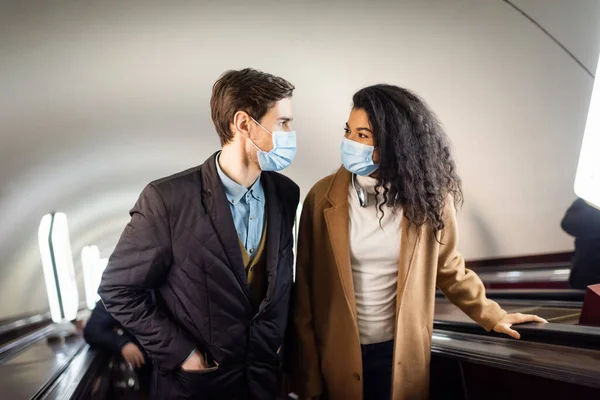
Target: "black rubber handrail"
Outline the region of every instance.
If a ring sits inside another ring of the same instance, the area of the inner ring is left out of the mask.
[[[486,294],[488,298],[495,299],[529,300],[550,301],[583,302],[586,290],[571,289],[493,289],[487,289]],[[444,297],[443,293],[437,290],[436,295],[437,299]]]
[[[15,330],[17,330],[30,325],[52,320],[51,319],[50,312],[44,312],[40,313],[34,313],[20,316],[6,320],[0,321],[0,336]]]
[[[90,398],[90,392],[94,391],[93,384],[96,378],[102,374],[103,369],[108,368],[109,355],[91,348],[88,344],[82,343],[81,347],[71,358],[38,392],[31,400],[81,400]]]
[[[516,271],[535,270],[548,270],[567,269],[571,269],[572,265],[570,262],[556,262],[552,263],[537,263],[525,264],[527,263],[519,264],[503,264],[484,266],[478,266],[469,268],[478,273],[483,273]]]
[[[6,320],[0,322],[0,353],[3,353],[2,348],[6,345],[18,339],[48,326],[52,323],[51,317],[49,312],[48,312],[25,315]]]
[[[44,384],[32,398],[31,400],[35,400],[46,399],[48,395],[52,390],[63,375],[69,368],[73,362],[82,352],[88,345],[82,341],[78,346],[77,351],[68,359],[70,360],[65,361],[49,380]]]
[[[521,335],[521,340],[542,343],[581,348],[600,350],[600,328],[586,326],[555,323],[542,324],[538,323],[528,323],[520,325],[514,327]],[[481,327],[474,322],[451,321],[440,319],[434,319],[434,329],[482,335],[490,335],[502,338],[507,336],[491,332],[487,332]]]
[[[439,329],[434,329],[432,340],[432,353],[465,361],[503,369],[528,375],[535,375],[549,379],[563,381],[596,388],[600,387],[600,376],[597,372],[600,368],[600,351],[592,349],[583,349],[529,341],[519,341],[506,337],[498,337],[469,334]]]
[[[14,340],[4,344],[0,348],[0,365],[34,343],[44,339],[54,332],[54,328],[51,324],[44,327],[19,337]]]

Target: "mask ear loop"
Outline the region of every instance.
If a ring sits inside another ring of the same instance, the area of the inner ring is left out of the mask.
[[[272,136],[273,136],[273,133],[271,132],[263,126],[257,121],[252,117],[250,116],[251,119],[259,126],[268,133]]]
[[[257,151],[261,152],[262,150],[249,138],[246,139],[249,140],[252,145],[257,149]]]

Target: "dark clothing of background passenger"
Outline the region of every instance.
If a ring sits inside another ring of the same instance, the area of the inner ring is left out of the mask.
[[[151,368],[151,364],[141,346],[134,337],[123,328],[110,314],[103,305],[102,301],[98,301],[84,329],[84,337],[87,343],[91,346],[98,349],[109,352],[115,355],[122,356],[122,351],[125,346],[129,344],[133,344],[137,346],[143,354],[145,361],[143,366],[136,369],[140,383],[147,388],[150,382]]]
[[[84,337],[87,343],[96,348],[108,351],[114,354],[120,354],[122,347],[131,342],[137,344],[137,342],[133,336],[127,333],[115,319],[108,312],[101,301],[98,301],[84,329]]]
[[[563,230],[575,238],[575,254],[573,260],[573,264],[569,280],[570,286],[577,289],[584,289],[588,286],[593,284],[600,283],[600,211],[592,206],[582,199],[577,199],[566,212],[561,224]]]

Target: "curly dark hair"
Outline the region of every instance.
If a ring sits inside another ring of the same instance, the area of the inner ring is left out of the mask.
[[[427,223],[436,231],[444,228],[442,212],[450,194],[457,209],[462,205],[463,197],[460,178],[457,174],[455,163],[451,155],[449,141],[435,114],[430,110],[423,100],[409,90],[392,85],[380,84],[361,89],[353,97],[353,108],[366,110],[374,136],[374,142],[378,152],[380,165],[376,174],[378,190],[383,188],[383,203],[378,205],[382,214],[384,204],[395,210],[402,207],[404,215],[409,221],[419,227]]]

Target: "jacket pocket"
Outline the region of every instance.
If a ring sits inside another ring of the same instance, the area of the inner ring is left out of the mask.
[[[220,371],[220,367],[217,366],[197,371],[188,371],[180,369],[175,372],[175,378],[183,392],[186,396],[190,396],[192,398],[200,397],[209,399],[216,398],[221,386]]]

